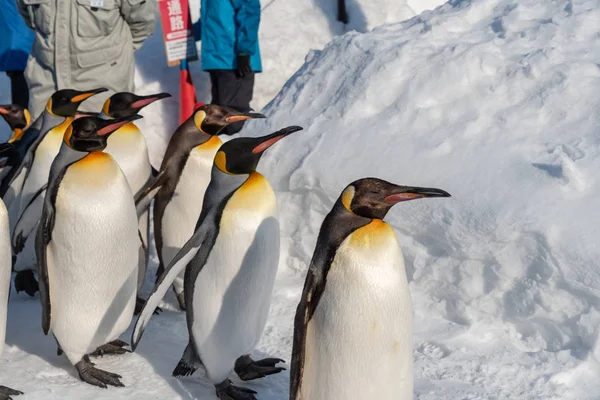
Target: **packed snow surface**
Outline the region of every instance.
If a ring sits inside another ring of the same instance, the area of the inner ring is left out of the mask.
[[[282,229],[282,252],[269,323],[253,356],[277,356],[290,361],[293,318],[320,224],[346,184],[369,175],[401,184],[442,188],[452,194],[452,198],[419,200],[395,206],[385,218],[395,229],[406,260],[415,316],[415,398],[422,400],[545,399],[600,399],[600,346],[597,342],[600,319],[600,225],[598,172],[600,166],[600,0],[456,0],[403,22],[381,26],[366,34],[351,32],[336,38],[323,49],[311,52],[305,63],[262,111],[269,119],[250,122],[242,134],[257,136],[294,124],[306,128],[274,145],[263,158],[258,169],[270,180],[278,196]],[[75,398],[115,399],[215,399],[214,391],[202,373],[178,381],[170,375],[188,341],[184,314],[177,310],[172,292],[165,297],[164,312],[153,317],[135,354],[97,359],[98,367],[121,374],[126,388],[99,389],[82,383],[64,357],[57,357],[54,339],[41,333],[39,299],[11,293],[6,349],[0,364],[1,383],[27,392],[22,399]],[[161,78],[178,73],[163,66],[160,38],[153,38],[137,67],[158,76],[156,81],[143,74],[137,77],[141,93],[163,90],[177,93],[176,84],[165,89]],[[176,102],[166,100],[145,110],[144,131],[153,141],[167,119],[176,120]],[[287,399],[289,371],[243,385],[256,389],[260,400]],[[164,143],[150,143],[156,156],[164,151]],[[199,82],[200,94],[209,90]],[[149,275],[145,291],[152,287]],[[130,330],[122,336],[129,342]]]

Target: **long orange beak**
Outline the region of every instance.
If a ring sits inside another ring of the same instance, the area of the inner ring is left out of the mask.
[[[74,96],[71,100],[71,102],[75,103],[79,103],[97,94],[108,91],[108,89],[106,88],[99,88],[91,91],[86,92],[82,92],[81,94]]]
[[[225,120],[226,122],[231,123],[252,119],[266,118],[267,117],[262,114],[258,113],[245,113],[243,114],[226,117]]]

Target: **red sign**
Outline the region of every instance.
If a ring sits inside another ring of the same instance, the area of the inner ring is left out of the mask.
[[[159,0],[158,2],[166,54],[168,65],[173,66],[179,65],[180,60],[197,60],[198,58],[194,34],[192,30],[191,15],[190,17],[188,0]]]

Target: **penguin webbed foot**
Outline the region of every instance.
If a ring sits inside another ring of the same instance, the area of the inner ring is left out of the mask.
[[[136,302],[134,311],[134,315],[139,315],[141,312],[146,302],[147,301],[138,296],[137,298],[136,296]],[[157,307],[153,312],[154,315],[156,315],[163,311],[160,307]]]
[[[216,393],[217,397],[221,400],[257,400],[255,396],[257,392],[253,390],[247,388],[235,386],[232,383],[229,379],[224,380],[221,384],[215,385]]]
[[[238,358],[235,363],[234,370],[241,380],[246,381],[266,377],[264,376],[276,374],[286,369],[282,367],[276,367],[276,364],[280,362],[285,362],[284,360],[277,358],[267,358],[260,360],[253,360],[249,355],[245,355]]]
[[[39,292],[39,286],[34,274],[33,270],[25,270],[21,271],[17,271],[14,282],[17,293],[24,291],[30,296],[33,297],[38,290]]]
[[[0,385],[0,400],[12,400],[11,396],[15,396],[24,394],[23,392],[16,390]]]
[[[117,387],[124,387],[120,380],[121,376],[120,375],[101,370],[94,367],[95,364],[90,361],[88,356],[84,356],[81,361],[76,364],[75,366],[79,374],[80,379],[89,384],[100,387],[105,388],[109,385]]]
[[[118,339],[113,341],[101,346],[92,353],[89,354],[92,356],[98,356],[102,357],[105,355],[114,354],[118,354],[118,355],[127,353],[132,351],[123,347],[128,346],[128,343]]]

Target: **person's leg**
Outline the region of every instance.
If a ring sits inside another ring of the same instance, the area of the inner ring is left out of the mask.
[[[213,81],[212,88],[216,93],[213,92],[213,104],[229,107],[242,112],[246,112],[251,111],[250,102],[252,100],[254,83],[254,72],[247,74],[243,77],[237,77],[235,71],[221,70],[211,72],[211,81]],[[227,126],[224,133],[231,135],[239,132],[243,127],[245,121],[240,121]],[[214,72],[214,81],[212,79]]]
[[[11,81],[11,91],[12,103],[27,108],[29,103],[29,91],[27,83],[24,75],[24,71],[7,71],[7,74]]]
[[[208,71],[210,76],[211,84],[211,97],[212,95],[211,103],[219,105],[220,103],[218,88],[218,75],[219,71],[214,71],[210,70],[212,71]]]

